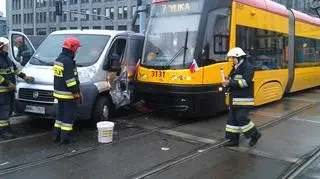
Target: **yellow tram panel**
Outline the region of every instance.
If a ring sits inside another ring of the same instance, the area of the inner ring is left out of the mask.
[[[254,87],[255,105],[258,106],[260,105],[269,103],[273,101],[280,100],[282,97],[284,93],[288,79],[288,70],[284,69],[280,70],[266,71],[257,71],[255,72],[254,81]]]
[[[181,84],[192,85],[200,85],[202,84],[203,74],[203,68],[199,68],[198,72],[192,73],[191,73],[189,69],[177,70],[161,70],[145,68],[140,66],[138,71],[137,74],[137,80],[143,82],[151,83],[170,84],[183,85]]]
[[[273,31],[275,31],[287,34],[288,32],[289,22],[288,17],[286,17],[263,10],[243,4],[239,3],[236,3],[236,12],[235,20],[237,25],[241,25],[255,28],[268,30]]]

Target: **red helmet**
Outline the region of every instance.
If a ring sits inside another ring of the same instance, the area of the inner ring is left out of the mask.
[[[73,37],[68,37],[64,42],[64,47],[70,50],[75,53],[80,46],[80,42],[77,38]]]
[[[21,36],[17,37],[15,40],[16,44],[21,45],[23,45],[24,41],[23,37]]]

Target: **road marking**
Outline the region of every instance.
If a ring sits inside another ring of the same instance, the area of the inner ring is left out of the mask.
[[[305,122],[307,122],[315,124],[320,124],[320,121],[316,121],[312,120],[303,119],[295,117],[288,120],[298,121]]]
[[[299,160],[298,158],[290,157],[276,156],[273,154],[262,151],[256,149],[245,147],[239,146],[241,147],[229,147],[229,149],[236,151],[247,153],[263,157],[272,159],[281,160],[286,162],[293,163],[297,162]]]
[[[318,100],[316,100],[304,99],[293,97],[286,97],[283,99],[294,100],[301,101],[315,103],[320,101]]]
[[[265,116],[276,118],[279,118],[283,116],[284,115],[278,114],[278,115],[273,113],[258,111],[252,111],[254,112],[250,112],[250,114],[255,114]]]
[[[163,129],[159,131],[159,132],[170,135],[182,138],[188,139],[190,140],[199,142],[204,143],[211,144],[215,144],[217,141],[213,139],[205,138],[193,135],[186,133],[181,132],[167,129]]]

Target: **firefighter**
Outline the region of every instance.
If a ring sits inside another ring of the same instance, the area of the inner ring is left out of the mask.
[[[230,147],[239,145],[239,141],[240,133],[243,133],[246,138],[251,139],[249,143],[251,147],[255,145],[261,136],[261,134],[255,126],[253,122],[248,118],[249,108],[254,106],[253,88],[253,83],[254,69],[252,65],[246,60],[246,54],[241,48],[237,47],[232,49],[227,53],[227,57],[232,59],[233,67],[229,75],[229,78],[224,81],[223,85],[229,88],[230,100],[230,108],[227,122],[226,127],[226,138],[230,140],[224,145]]]
[[[72,137],[73,125],[76,118],[76,111],[77,103],[81,103],[82,99],[82,95],[80,91],[80,85],[78,77],[78,73],[76,67],[74,59],[77,51],[80,46],[80,41],[74,37],[68,37],[64,42],[63,46],[62,51],[54,63],[54,91],[53,95],[58,101],[57,118],[54,125],[54,142],[60,142],[63,144],[65,144],[76,141],[74,137]]]
[[[14,109],[14,100],[15,86],[16,82],[15,75],[23,79],[27,82],[29,82],[33,81],[33,78],[25,75],[25,74],[19,71],[16,66],[8,57],[8,46],[9,42],[8,38],[0,37],[0,134],[3,138],[8,139],[15,138],[15,136],[12,131],[12,129],[10,125],[9,119]]]

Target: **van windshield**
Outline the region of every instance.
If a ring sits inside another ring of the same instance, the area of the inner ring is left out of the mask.
[[[90,66],[96,62],[100,56],[111,36],[102,35],[82,34],[54,34],[56,35],[51,35],[46,38],[42,44],[38,49],[30,61],[31,64],[36,65],[40,65],[51,66],[62,51],[63,43],[65,39],[71,36],[75,37],[80,40],[81,47],[79,48],[75,58],[76,63],[78,67]]]

